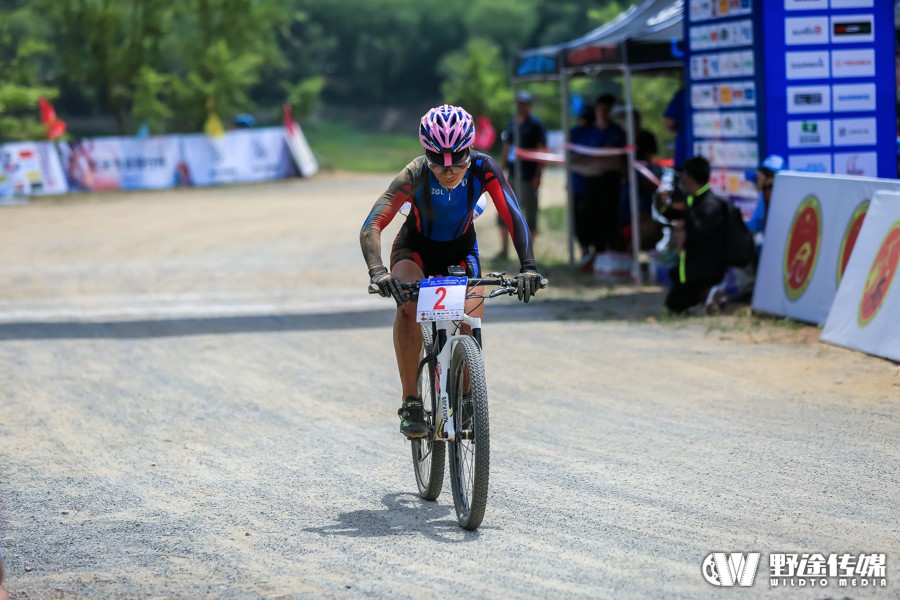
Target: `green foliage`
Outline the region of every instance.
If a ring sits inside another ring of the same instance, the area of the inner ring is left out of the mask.
[[[111,115],[122,134],[146,121],[154,132],[200,130],[211,106],[226,123],[239,111],[271,116],[282,102],[291,102],[300,118],[312,119],[317,106],[377,114],[382,106],[414,114],[443,98],[463,105],[476,114],[487,114],[498,128],[505,126],[514,108],[508,70],[510,55],[519,49],[572,39],[615,17],[628,0],[317,0],[184,0],[174,3],[157,0],[4,0],[0,5],[0,86],[18,86],[1,92],[3,135],[28,135],[36,121],[35,94],[60,92],[56,105],[61,117]],[[535,112],[550,127],[559,127],[560,92],[554,84],[534,84]],[[662,95],[663,90],[650,87],[648,98]]]
[[[59,93],[54,86],[46,84],[41,73],[52,58],[52,50],[48,40],[50,34],[49,30],[32,7],[26,5],[19,7],[14,6],[7,11],[0,11],[0,141],[39,139],[45,137],[44,129],[38,118],[38,99],[42,96],[52,99]]]
[[[282,84],[287,94],[287,101],[294,109],[294,113],[296,117],[302,119],[308,117],[315,109],[320,95],[325,83],[324,77],[311,77],[299,81],[296,85]]]
[[[135,79],[134,85],[132,115],[137,124],[146,123],[151,132],[160,133],[164,131],[166,122],[172,118],[174,111],[165,103],[165,98],[172,90],[172,77],[162,74],[147,66],[142,66]]]
[[[482,1],[469,2],[467,6],[459,11],[464,20],[470,38],[482,38],[495,41],[507,55],[521,48],[528,39],[536,26],[538,15],[536,9],[538,0],[492,0],[488,2]]]
[[[439,68],[444,77],[444,82],[441,88],[444,98],[447,102],[464,106],[473,115],[487,115],[495,125],[505,122],[509,115],[513,100],[512,90],[509,83],[506,65],[501,57],[499,48],[487,40],[476,38],[469,41],[464,49],[446,55],[442,61]]]

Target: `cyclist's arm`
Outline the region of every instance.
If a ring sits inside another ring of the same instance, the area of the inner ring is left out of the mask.
[[[485,157],[484,168],[485,177],[484,188],[490,196],[493,203],[509,232],[523,268],[532,270],[536,269],[531,236],[523,214],[513,191],[496,162],[491,157]]]
[[[415,182],[424,167],[424,157],[420,157],[408,164],[401,173],[396,176],[388,188],[375,203],[364,223],[360,232],[360,245],[370,273],[374,269],[384,267],[381,252],[381,231],[389,224],[405,202],[413,200]]]

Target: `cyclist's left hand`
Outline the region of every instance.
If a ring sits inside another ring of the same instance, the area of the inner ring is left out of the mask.
[[[517,294],[519,300],[528,303],[530,299],[536,292],[539,289],[542,278],[540,274],[533,270],[525,270],[516,276],[517,284]]]

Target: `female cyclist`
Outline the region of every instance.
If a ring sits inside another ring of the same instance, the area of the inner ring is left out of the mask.
[[[517,290],[519,299],[527,303],[538,288],[541,277],[536,268],[529,230],[515,195],[494,159],[473,149],[475,129],[472,117],[462,108],[445,104],[428,111],[420,121],[419,136],[426,153],[408,164],[376,202],[362,226],[360,241],[372,283],[377,285],[382,296],[394,298],[398,304],[393,336],[402,389],[403,399],[400,410],[401,432],[409,438],[423,437],[427,432],[422,399],[417,396],[417,368],[422,345],[421,329],[416,321],[415,306],[403,302],[399,282],[413,282],[428,276],[446,275],[448,266],[460,265],[470,278],[481,276],[477,243],[473,221],[473,211],[480,196],[487,192],[508,229],[521,264]],[[389,271],[383,264],[381,254],[381,232],[407,201],[412,206],[392,246]],[[483,317],[483,307],[476,301],[467,301],[466,311],[474,316]]]

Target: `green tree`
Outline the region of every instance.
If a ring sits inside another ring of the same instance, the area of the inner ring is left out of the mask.
[[[78,86],[83,85],[94,90],[94,96],[97,107],[114,115],[119,132],[124,133],[132,89],[140,70],[153,57],[158,55],[161,39],[169,29],[172,12],[163,0],[133,0],[126,2],[107,0],[80,0],[68,2],[59,2],[55,0],[34,0],[36,7],[54,29],[57,54],[60,58],[61,68],[60,79]]]
[[[49,41],[51,31],[40,18],[34,8],[25,4],[12,3],[12,6],[0,12],[0,141],[39,139],[44,137],[44,129],[38,118],[38,99],[43,96],[51,100],[57,97],[58,91],[55,86],[48,83],[45,74],[50,71],[53,63],[53,51]]]
[[[495,126],[507,122],[513,102],[513,94],[509,84],[506,63],[502,58],[498,46],[484,39],[474,38],[467,43],[464,49],[449,54],[441,61],[439,69],[445,79],[440,89],[446,102],[463,106],[473,115],[487,115]]]
[[[170,76],[160,73],[145,64],[139,71],[135,78],[132,96],[132,114],[137,124],[146,124],[152,133],[160,133],[165,131],[167,122],[172,118],[173,112],[165,100],[171,93],[173,82]]]

